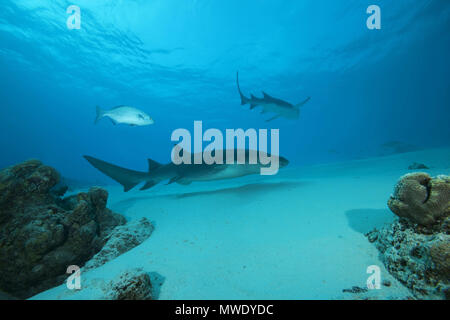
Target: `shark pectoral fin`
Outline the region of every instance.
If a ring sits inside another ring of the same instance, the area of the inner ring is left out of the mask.
[[[184,185],[188,185],[193,181],[182,180],[183,176],[174,176],[176,177],[172,177],[166,185],[168,185],[174,183],[174,182],[178,184]]]
[[[179,180],[175,182],[182,185],[188,185],[192,183],[192,181],[183,180]]]
[[[280,116],[278,115],[277,115],[265,121],[268,122],[269,122],[278,118]]]
[[[174,176],[176,177],[172,177],[166,185],[172,184],[172,183],[176,182],[181,179],[181,176]]]
[[[154,181],[148,181],[139,189],[142,190],[146,190],[156,185],[158,183]]]
[[[139,182],[135,183],[134,182],[132,183],[123,184],[124,190],[124,192],[127,192],[136,186]]]

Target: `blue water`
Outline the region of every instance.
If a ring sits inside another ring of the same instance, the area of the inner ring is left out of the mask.
[[[34,157],[56,168],[67,181],[78,180],[82,187],[101,184],[109,191],[108,207],[132,221],[144,217],[155,222],[156,230],[149,240],[108,264],[99,273],[109,282],[110,273],[132,265],[167,277],[161,292],[162,299],[222,299],[226,298],[261,299],[335,298],[343,289],[366,283],[366,266],[374,264],[382,265],[375,248],[363,234],[390,221],[395,217],[385,204],[397,181],[413,161],[426,162],[430,175],[449,174],[450,134],[450,0],[150,0],[73,0],[1,0],[0,10],[0,169]],[[121,186],[91,166],[82,156],[87,155],[135,170],[146,171],[148,158],[168,164],[173,146],[171,135],[176,128],[185,128],[193,134],[194,121],[203,121],[203,131],[215,127],[225,134],[226,129],[279,129],[280,154],[289,160],[289,167],[275,177],[248,176],[240,185],[233,180],[165,186],[144,191],[123,192]],[[262,97],[262,91],[295,104],[312,97],[303,107],[298,120],[280,118],[266,123],[274,114],[261,114],[260,109],[242,105],[236,84],[237,70],[243,95]],[[150,115],[156,123],[146,126],[113,125],[107,118],[95,123],[97,105],[108,110],[119,105],[133,106]],[[368,29],[366,8],[374,3],[381,8],[381,29]],[[67,24],[69,4],[81,9],[81,29],[69,29]],[[74,298],[62,285],[56,291],[44,293],[43,298]],[[392,290],[400,290],[402,285],[393,282]],[[385,157],[407,151],[419,152]],[[92,298],[87,291],[80,298]]]
[[[340,161],[377,155],[381,144],[387,141],[399,141],[424,148],[448,145],[450,138],[449,116],[450,112],[450,63],[448,56],[450,49],[450,2],[444,0],[424,1],[376,1],[382,12],[381,30],[368,30],[366,8],[374,1],[194,1],[75,1],[81,10],[81,29],[69,30],[66,25],[68,1],[1,1],[0,6],[0,129],[1,167],[30,158],[37,158],[55,167],[67,177],[106,179],[87,164],[81,155],[88,154],[130,167],[145,168],[146,157],[168,163],[172,146],[170,135],[175,128],[193,129],[193,120],[202,120],[204,128],[280,128],[280,152],[295,165]],[[311,101],[303,108],[299,121],[280,119],[267,123],[267,117],[241,106],[234,76],[239,69],[242,92],[259,96],[262,90],[296,104],[311,95]],[[155,119],[155,124],[147,127],[114,126],[106,120],[94,125],[95,105],[108,109],[121,103],[143,109]]]

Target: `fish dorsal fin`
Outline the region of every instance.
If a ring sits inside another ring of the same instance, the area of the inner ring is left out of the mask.
[[[151,159],[148,159],[148,171],[150,172],[156,169],[161,166],[163,165]]]
[[[273,98],[271,96],[266,93],[267,92],[262,91],[262,93],[265,99],[266,98]]]

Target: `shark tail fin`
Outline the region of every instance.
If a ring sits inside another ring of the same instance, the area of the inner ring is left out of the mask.
[[[131,170],[117,166],[95,158],[85,155],[84,158],[94,167],[106,175],[119,183],[124,187],[124,191],[126,192],[130,190],[134,187],[141,182],[145,181],[148,177],[147,173]]]
[[[299,108],[301,107],[308,102],[311,98],[312,97],[307,97],[305,100],[295,105],[295,107]]]
[[[241,101],[241,105],[244,105],[248,103],[249,101],[249,99],[243,95],[243,94],[240,89],[238,76],[238,72],[237,71],[236,79],[238,91],[240,95]]]
[[[97,105],[96,108],[96,115],[95,122],[93,123],[97,124],[100,119],[104,116],[105,112],[105,111],[101,109],[101,107]]]

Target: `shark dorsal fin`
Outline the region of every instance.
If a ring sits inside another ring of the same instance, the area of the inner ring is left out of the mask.
[[[255,99],[257,99],[252,93],[250,96],[252,100]]]
[[[267,92],[262,91],[262,93],[265,99],[266,98],[273,98],[271,96],[266,93]]]
[[[150,172],[156,169],[161,166],[161,164],[151,159],[148,159],[148,171]]]

